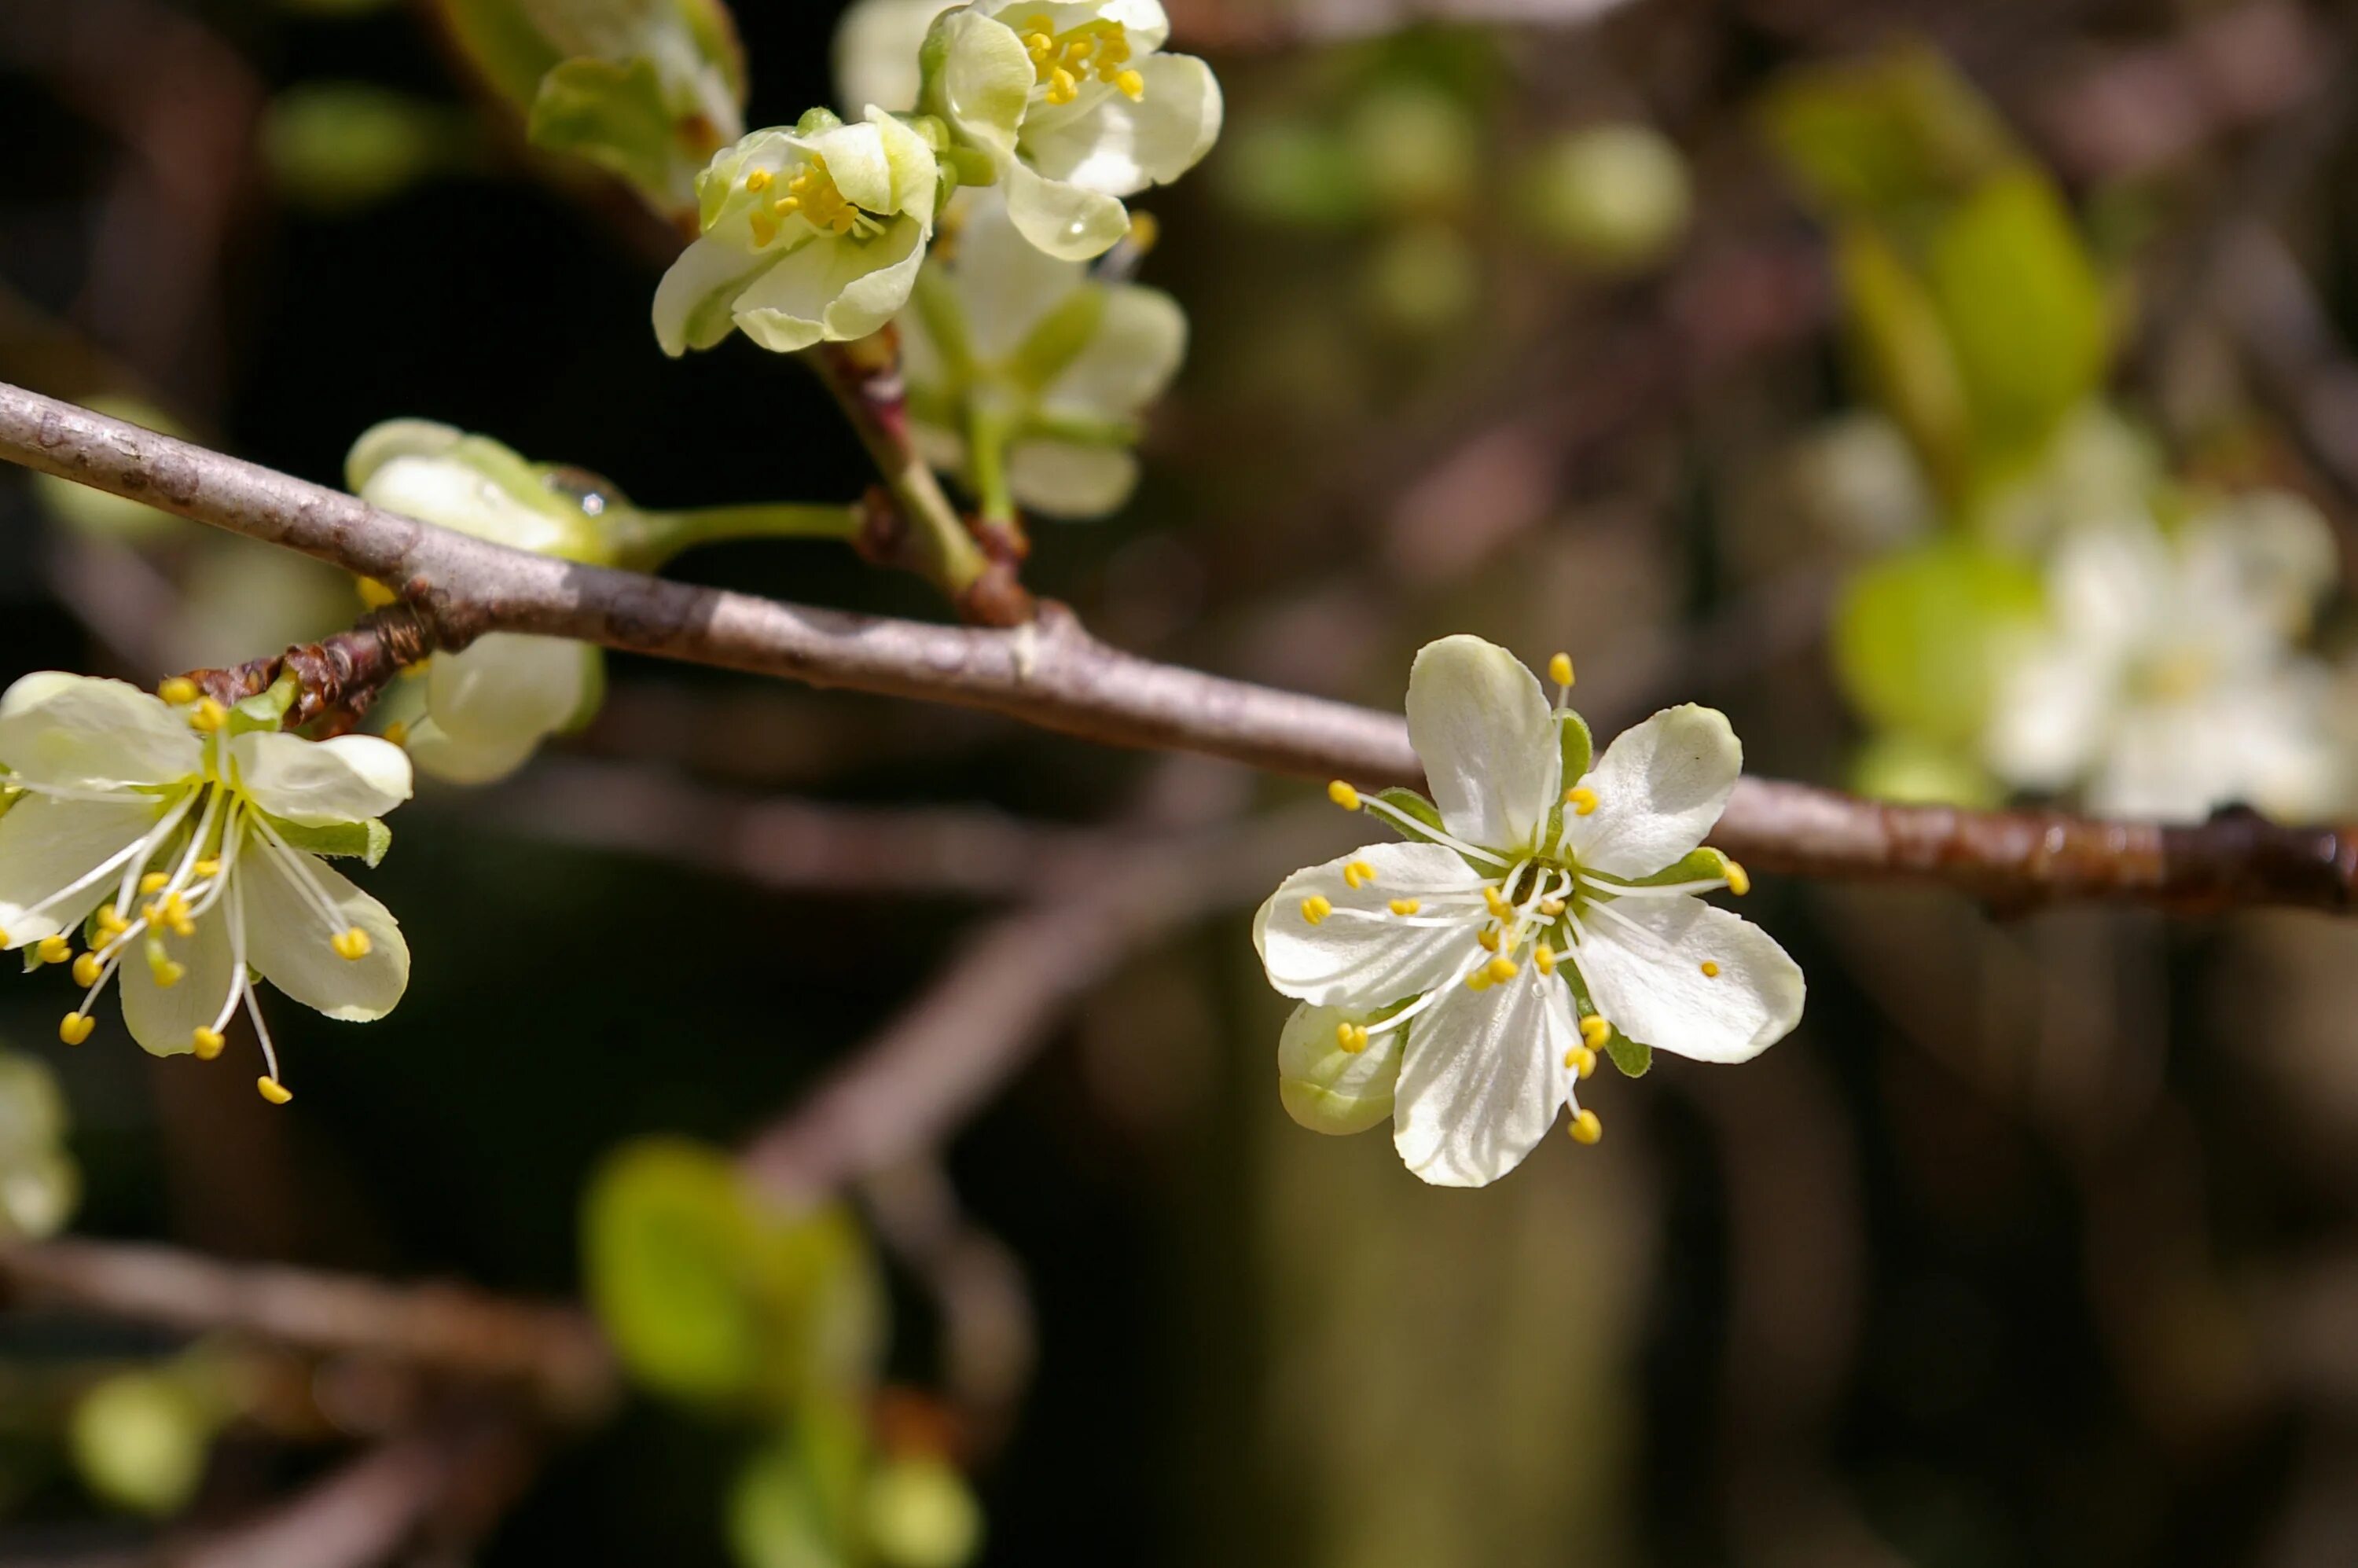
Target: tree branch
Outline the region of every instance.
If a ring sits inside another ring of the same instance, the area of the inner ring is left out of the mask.
[[[189,1331],[239,1331],[312,1352],[370,1354],[523,1390],[559,1419],[585,1419],[604,1408],[613,1396],[616,1377],[610,1354],[594,1324],[574,1308],[521,1303],[450,1284],[398,1285],[287,1267],[229,1264],[167,1247],[76,1239],[0,1247],[0,1285],[15,1300],[67,1303]]]
[[[536,557],[384,512],[345,494],[0,383],[0,457],[311,556],[395,587],[434,647],[458,648],[492,629],[566,636],[632,652],[993,711],[1108,743],[1201,752],[1280,772],[1373,784],[1415,781],[1421,772],[1398,716],[1141,660],[1096,641],[1065,611],[1047,606],[1038,622],[1009,631],[953,628],[801,607]],[[2358,846],[2337,829],[2281,827],[2235,815],[2192,828],[2108,822],[2043,812],[1989,813],[1880,805],[1800,784],[1749,778],[1740,784],[1714,841],[1765,871],[1939,881],[2017,903],[2063,897],[2129,898],[2188,908],[2269,903],[2346,912],[2358,903]]]

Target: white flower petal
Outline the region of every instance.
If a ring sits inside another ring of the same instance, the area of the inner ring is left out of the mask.
[[[168,958],[183,966],[183,976],[169,988],[159,985],[146,957],[146,934],[131,941],[116,978],[124,1022],[135,1040],[151,1055],[168,1056],[192,1052],[196,1029],[211,1027],[228,1002],[236,974],[225,907],[218,904],[197,921],[194,935],[184,938],[165,933],[161,939]]]
[[[960,137],[990,151],[1001,161],[1011,157],[1018,130],[1028,109],[1037,73],[1022,40],[1012,27],[968,5],[947,11],[935,20],[922,52],[931,73],[926,107],[940,113]]]
[[[1050,255],[1082,262],[1102,254],[1127,233],[1130,223],[1127,210],[1117,197],[1044,177],[1022,161],[1010,161],[1001,171],[1010,218],[1025,240]]]
[[[1513,979],[1478,993],[1458,985],[1412,1022],[1395,1097],[1395,1144],[1403,1161],[1422,1180],[1441,1186],[1481,1186],[1514,1170],[1549,1131],[1560,1109],[1570,1102],[1575,1076],[1565,1056],[1581,1041],[1569,993],[1563,980],[1528,968]]]
[[[1135,285],[1109,289],[1098,330],[1073,362],[1043,391],[1041,402],[1049,410],[1098,417],[1129,418],[1159,396],[1174,378],[1185,353],[1187,320],[1177,302],[1160,291]]]
[[[733,319],[758,344],[777,352],[795,351],[821,341],[851,341],[880,330],[905,303],[925,253],[925,232],[914,219],[901,216],[872,239],[856,243],[823,233],[787,254],[734,300]]]
[[[256,837],[248,839],[235,870],[243,907],[249,961],[272,985],[294,1000],[337,1020],[370,1022],[390,1011],[406,989],[411,962],[405,940],[391,913],[314,855],[281,852]],[[338,930],[297,884],[297,866],[319,887],[346,925],[360,928],[370,938],[371,951],[356,961],[341,957],[330,945]]]
[[[1373,1034],[1366,1047],[1357,1052],[1344,1051],[1338,1040],[1338,1024],[1366,1022],[1366,1013],[1303,1003],[1295,1010],[1282,1032],[1277,1055],[1281,1102],[1293,1120],[1311,1130],[1341,1136],[1363,1131],[1392,1116],[1395,1083],[1399,1076],[1405,1027]]]
[[[85,890],[32,914],[27,909],[78,881],[151,830],[163,814],[166,803],[154,797],[128,795],[120,802],[64,800],[34,795],[22,798],[0,818],[0,927],[9,949],[78,928],[97,905],[114,896],[121,881],[120,871],[99,880]]]
[[[508,633],[483,635],[459,654],[437,654],[427,674],[428,712],[444,733],[469,741],[494,741],[519,735],[533,742],[572,723],[590,687],[595,651],[571,640]]]
[[[709,349],[726,339],[732,326],[731,303],[769,265],[768,258],[753,254],[735,241],[734,233],[708,234],[690,243],[665,272],[654,297],[652,318],[658,342],[666,354],[676,358],[690,349]]]
[[[1410,736],[1448,831],[1478,849],[1509,849],[1531,846],[1556,799],[1563,764],[1554,715],[1534,676],[1508,651],[1476,637],[1460,634],[1429,643],[1416,655],[1405,705]]]
[[[202,766],[202,743],[180,714],[155,696],[122,681],[42,672],[17,680],[0,701],[0,765],[30,782],[78,789],[174,784],[197,773]]]
[[[1132,493],[1140,473],[1136,459],[1125,449],[1059,442],[1026,441],[1012,447],[1007,457],[1008,480],[1012,496],[1025,510],[1070,522],[1101,517],[1120,509]]]
[[[1081,263],[1053,256],[1023,238],[1008,213],[1003,192],[994,188],[969,192],[950,276],[963,308],[972,354],[982,364],[1000,364],[1011,357],[1049,311],[1087,281],[1087,269]]]
[[[561,517],[525,503],[460,457],[395,455],[373,467],[355,492],[374,506],[514,547],[550,555],[569,554],[578,535]]]
[[[460,740],[443,731],[430,718],[413,722],[405,743],[416,769],[435,778],[463,785],[480,785],[502,780],[524,765],[537,749],[540,738],[515,733],[495,738]]]
[[[1708,1062],[1735,1063],[1752,1058],[1790,1031],[1801,1014],[1806,989],[1801,969],[1770,936],[1742,918],[1693,898],[1626,898],[1580,915],[1585,935],[1571,955],[1596,1008],[1624,1036],[1662,1051]],[[1714,964],[1716,974],[1704,974],[1704,962]]]
[[[336,826],[381,816],[409,798],[415,786],[408,760],[400,748],[378,737],[354,734],[315,742],[284,732],[258,731],[237,736],[230,746],[238,791],[273,816],[308,827]]]
[[[918,53],[932,20],[948,6],[944,0],[857,0],[838,23],[832,49],[838,100],[849,114],[872,104],[895,112],[915,109],[922,84]]]
[[[1579,785],[1594,791],[1598,804],[1587,816],[1568,809],[1563,819],[1566,844],[1582,868],[1624,878],[1646,877],[1669,866],[1698,847],[1720,816],[1741,770],[1742,747],[1723,713],[1691,704],[1665,709],[1617,737]]]
[[[2050,642],[2023,653],[2008,665],[1997,686],[1991,719],[1983,747],[1990,768],[2016,788],[2058,791],[2082,775],[2104,743],[2112,710],[2121,699],[2125,669],[2109,655],[2066,642]]]
[[[1476,954],[1473,936],[1487,914],[1480,901],[1466,897],[1483,881],[1456,853],[1435,845],[1409,843],[1370,846],[1288,878],[1255,916],[1254,937],[1271,985],[1281,993],[1314,1003],[1357,1008],[1379,1007],[1446,984]],[[1462,914],[1463,922],[1442,925],[1412,925],[1389,913],[1389,900],[1416,897],[1422,904],[1418,919]],[[1348,886],[1344,869],[1356,860],[1374,869],[1375,879],[1358,889]],[[1314,925],[1303,915],[1303,901],[1314,896],[1326,899],[1334,911]]]

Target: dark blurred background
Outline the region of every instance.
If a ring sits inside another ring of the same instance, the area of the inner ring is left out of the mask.
[[[1763,881],[1747,906],[1804,964],[1812,994],[1801,1030],[1758,1064],[1595,1082],[1604,1145],[1553,1141],[1491,1191],[1423,1189],[1380,1135],[1324,1141],[1290,1124],[1271,1088],[1278,1023],[1238,909],[1130,956],[946,1152],[964,1207],[1021,1260],[1040,1352],[1011,1435],[969,1462],[989,1563],[2344,1564],[2358,1561],[2358,936],[2322,917],[1984,910],[1951,894]],[[1760,103],[1794,68],[1909,43],[1948,60],[2068,194],[2120,312],[2110,392],[2172,455],[2306,493],[2350,545],[2353,460],[2340,326],[2352,301],[2348,24],[2342,8],[2291,2],[1631,0],[1465,17],[1189,1],[1174,34],[1218,66],[1230,104],[1223,141],[1192,179],[1143,200],[1165,236],[1142,274],[1189,308],[1191,359],[1149,431],[1140,497],[1109,522],[1037,525],[1026,580],[1116,643],[1160,657],[1390,707],[1416,645],[1450,630],[1574,656],[1599,732],[1690,697],[1727,707],[1759,772],[1847,781],[1862,734],[1827,666],[1828,606],[1865,546],[1820,517],[1800,474],[1830,420],[1874,401],[1846,367],[1824,227],[1760,131]],[[866,806],[973,802],[1035,821],[1118,823],[1174,778],[1155,762],[987,719],[618,659],[602,717],[508,786],[425,792],[371,882],[411,934],[416,979],[396,1015],[362,1031],[285,1007],[273,1016],[298,1103],[276,1111],[232,1074],[142,1057],[111,1025],[80,1051],[54,1044],[55,989],[35,977],[0,989],[0,1035],[59,1075],[83,1189],[75,1232],[535,1295],[578,1295],[580,1195],[610,1149],[651,1131],[739,1142],[884,1024],[983,914],[971,896],[793,892],[600,841],[596,812],[545,816],[535,789],[624,778]],[[542,168],[404,5],[0,1],[0,376],[64,397],[134,399],[206,443],[328,483],[367,426],[419,415],[601,473],[646,504],[849,498],[869,475],[815,378],[742,342],[669,362],[646,323],[664,252],[617,188]],[[132,676],[263,653],[343,622],[350,585],[183,524],[132,535],[76,521],[17,473],[0,475],[0,676],[57,666]],[[229,1420],[174,1524],[146,1521],[93,1489],[60,1433],[76,1381],[181,1345],[53,1310],[6,1320],[0,1560],[83,1561],[263,1507],[350,1451],[347,1439]],[[742,1427],[636,1396],[612,1422],[564,1442],[471,1561],[727,1563],[721,1498],[751,1440]],[[706,549],[675,574],[810,603],[938,618],[925,588],[817,542]],[[741,3],[754,126],[829,101],[830,5]],[[1677,156],[1632,195],[1548,178],[1543,153],[1599,124],[1641,128]],[[895,1381],[938,1378],[925,1292],[891,1264]],[[1175,781],[1213,813],[1297,802],[1301,786],[1206,768]],[[2255,232],[2290,276],[2244,265]]]

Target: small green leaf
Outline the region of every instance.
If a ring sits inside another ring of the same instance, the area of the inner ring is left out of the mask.
[[[727,1508],[727,1530],[732,1554],[741,1568],[852,1568],[860,1561],[849,1519],[830,1506],[811,1461],[807,1422],[798,1422],[795,1433],[760,1448],[740,1471],[730,1489]]]
[[[1632,879],[1617,878],[1605,879],[1632,887],[1671,886],[1687,882],[1726,879],[1727,857],[1716,849],[1706,847],[1695,849],[1671,866],[1649,876]]]
[[[1590,770],[1594,754],[1593,737],[1585,720],[1576,712],[1567,710],[1560,717],[1560,743],[1562,751],[1563,784],[1568,788]]]
[[[295,849],[323,856],[359,859],[370,868],[378,865],[391,846],[390,828],[380,819],[367,819],[359,822],[324,826],[308,826],[267,816],[270,827]]]
[[[682,168],[676,124],[654,64],[642,56],[623,64],[587,58],[564,60],[546,74],[533,101],[527,126],[527,137],[536,147],[579,156],[625,178],[658,202],[684,204],[690,172]]]
[[[1966,483],[1973,437],[1966,393],[1939,309],[1925,287],[1879,232],[1855,224],[1837,236],[1836,259],[1850,348],[1860,381],[1910,439],[1921,462],[1944,492],[1955,495]]]
[[[2044,589],[2030,566],[1970,541],[1952,538],[1934,541],[1869,565],[1852,577],[1836,609],[1831,638],[1835,674],[1855,708],[1877,729],[1907,732],[1952,747],[1971,747],[1986,725],[2005,650],[2014,640],[2038,625]]]
[[[2017,156],[2013,140],[1988,103],[1936,52],[1912,47],[1860,60],[1813,67],[1790,73],[1763,99],[1760,116],[1763,131],[1788,169],[1821,205],[1840,215],[1893,220],[1939,204]]]
[[[1409,817],[1429,828],[1436,835],[1446,831],[1437,807],[1420,793],[1403,786],[1392,786],[1378,792],[1376,797]],[[1413,828],[1387,817],[1395,829],[1414,841],[1437,842],[1439,838],[1418,832]]]
[[[2059,427],[2100,385],[2109,362],[2110,324],[2104,289],[2062,199],[2044,172],[2026,165],[1986,181],[1939,224],[1927,256],[1927,276],[1970,410],[1976,464],[1983,470],[2017,469],[2042,455]]]
[[[1650,1068],[1652,1050],[1650,1045],[1629,1040],[1616,1029],[1607,1036],[1605,1050],[1617,1069],[1627,1076],[1633,1078],[1643,1076]]]

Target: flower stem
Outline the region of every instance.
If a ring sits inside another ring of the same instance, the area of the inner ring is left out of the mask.
[[[982,518],[992,523],[1011,523],[1018,517],[1007,473],[1006,459],[1010,432],[1007,421],[992,415],[979,398],[973,400],[968,419],[968,441],[971,475]]]
[[[1014,624],[1031,619],[1032,603],[1009,569],[988,557],[910,440],[897,368],[897,343],[890,330],[851,343],[822,345],[811,358],[876,465],[907,526],[900,546],[903,564],[938,587],[968,620],[990,624]]]
[[[856,535],[863,519],[860,508],[851,504],[764,503],[642,513],[626,532],[618,529],[613,539],[617,565],[634,570],[654,572],[686,550],[706,544],[759,538],[827,538],[849,540]]]

